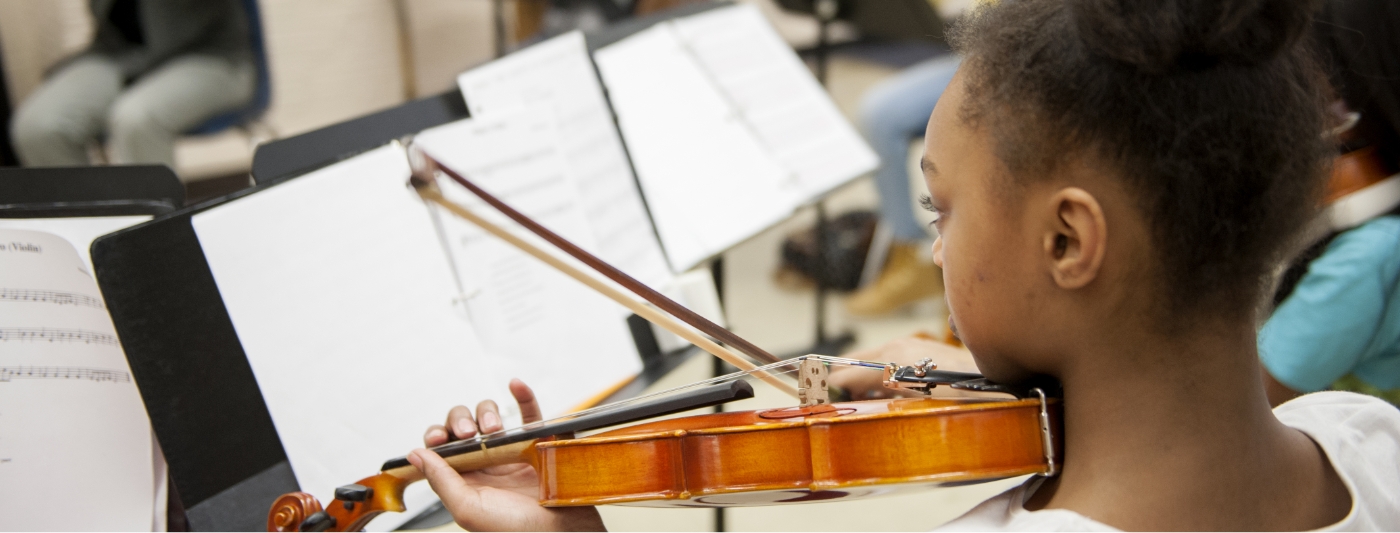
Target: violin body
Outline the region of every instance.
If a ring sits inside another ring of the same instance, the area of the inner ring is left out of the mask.
[[[444,457],[459,472],[503,464],[529,463],[539,471],[541,506],[572,506],[615,504],[658,507],[722,507],[771,505],[847,499],[892,492],[904,488],[992,481],[1021,475],[1054,473],[1060,450],[1060,405],[1057,399],[904,398],[709,414],[649,422],[578,438],[550,437]],[[358,530],[382,511],[402,511],[402,489],[423,476],[411,466],[399,466],[362,480],[356,486],[369,489],[351,498],[338,498],[324,509],[332,530]],[[321,510],[315,499],[301,492],[280,497],[269,513],[268,531],[299,531],[305,519]]]
[[[661,507],[716,507],[769,505],[843,499],[885,492],[899,484],[931,485],[994,480],[1051,470],[1040,423],[1041,400],[1002,400],[917,398],[836,403],[816,406],[710,414],[647,423],[576,439],[563,439],[535,444],[533,463],[539,472],[542,506],[621,504]],[[1058,420],[1058,403],[1050,403],[1051,420]]]

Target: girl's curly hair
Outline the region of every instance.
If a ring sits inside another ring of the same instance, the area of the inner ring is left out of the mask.
[[[1113,171],[1139,199],[1139,207],[1151,227],[1163,311],[1181,317],[1252,312],[1287,247],[1315,212],[1331,151],[1323,133],[1325,78],[1304,42],[1314,3],[1304,0],[1005,0],[980,7],[951,32],[954,47],[966,56],[963,74],[968,96],[960,116],[971,125],[990,128],[996,154],[1006,165],[1014,183],[1047,177],[1071,157],[1084,157]]]

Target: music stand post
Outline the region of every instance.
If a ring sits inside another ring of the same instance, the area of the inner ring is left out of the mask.
[[[784,358],[809,354],[837,355],[854,341],[854,333],[847,331],[831,339],[827,332],[827,299],[829,288],[823,277],[829,269],[829,264],[825,236],[829,229],[830,220],[824,204],[824,198],[818,197],[813,203],[816,219],[815,251],[817,275],[815,281],[815,325],[814,344],[808,349],[799,353],[787,354]],[[811,7],[818,20],[818,39],[814,53],[815,73],[819,82],[824,88],[829,86],[830,25],[837,20],[841,8],[840,0],[816,0]]]
[[[492,0],[493,10],[494,39],[495,57],[500,58],[506,55],[508,44],[507,46],[505,7],[504,0]]]

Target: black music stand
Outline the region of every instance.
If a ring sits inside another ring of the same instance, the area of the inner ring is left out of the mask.
[[[12,112],[10,96],[3,63],[3,53],[0,53],[0,167],[18,165],[18,159],[13,150],[10,137],[10,128]]]
[[[93,247],[95,270],[156,432],[167,457],[172,485],[172,516],[194,530],[259,530],[265,526],[264,508],[279,494],[299,489],[277,433],[188,219],[199,210],[250,194],[429,128],[469,116],[460,92],[452,91],[256,147],[252,169],[255,185],[158,220],[135,232],[120,232],[99,240]],[[405,524],[407,528],[432,526],[421,518]]]
[[[148,215],[159,215],[171,212],[183,206],[185,195],[184,186],[170,169],[162,165],[139,165],[135,166],[0,168],[0,218],[43,218]]]

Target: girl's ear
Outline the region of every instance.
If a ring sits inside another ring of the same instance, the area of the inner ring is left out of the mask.
[[[1055,193],[1050,199],[1055,217],[1044,237],[1043,248],[1050,267],[1052,276],[1057,285],[1066,289],[1077,289],[1086,286],[1098,276],[1106,251],[1107,238],[1106,220],[1099,202],[1088,192],[1076,187],[1068,187]]]

